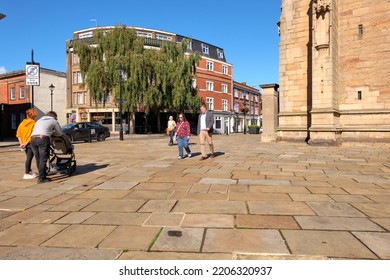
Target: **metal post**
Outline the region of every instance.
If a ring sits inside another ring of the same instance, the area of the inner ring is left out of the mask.
[[[50,106],[52,112],[53,110],[53,92],[51,89],[51,108]]]
[[[122,74],[123,69],[120,69],[119,76],[120,87],[119,88],[119,108],[120,120],[120,124],[119,129],[120,127],[119,136],[119,140],[122,141],[124,140],[123,135],[123,129],[122,112],[122,86],[123,72]]]
[[[245,93],[244,100],[244,113],[243,111],[244,115],[244,134],[246,134],[246,110],[247,112],[246,103],[246,95]]]
[[[49,87],[51,93],[50,94],[51,97],[50,100],[51,103],[50,110],[53,111],[53,91],[55,88],[55,87],[52,83]]]
[[[34,87],[35,86],[31,85],[31,108],[34,108]],[[31,63],[33,66],[34,62],[34,52],[32,48],[31,55]]]

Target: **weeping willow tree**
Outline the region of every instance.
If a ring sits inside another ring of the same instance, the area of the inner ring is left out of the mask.
[[[162,44],[160,49],[144,49],[144,39],[137,36],[135,29],[119,26],[112,29],[100,29],[96,31],[94,44],[87,44],[81,40],[74,45],[74,52],[79,56],[81,73],[84,83],[88,88],[91,96],[97,105],[100,100],[105,100],[105,95],[112,92],[119,93],[119,84],[118,66],[123,69],[126,77],[123,83],[122,99],[126,102],[128,111],[133,114],[141,107],[146,115],[163,110],[184,111],[184,109],[196,110],[200,104],[200,100],[192,86],[192,79],[196,73],[196,65],[201,57],[197,54],[186,54],[188,40],[178,44],[169,42]]]
[[[186,53],[189,40],[185,40],[178,44],[173,44],[169,42],[164,44],[161,49],[161,54],[163,61],[164,77],[168,82],[164,83],[166,95],[164,107],[171,111],[182,112],[187,109],[196,112],[198,109],[201,101],[197,94],[197,89],[193,85],[193,80],[196,76],[196,67],[200,59],[200,55],[196,53]]]

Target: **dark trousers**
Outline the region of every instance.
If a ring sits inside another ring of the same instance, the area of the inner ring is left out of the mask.
[[[37,165],[39,173],[39,180],[45,179],[47,175],[47,161],[49,160],[50,152],[50,139],[49,137],[46,137],[42,138],[32,138],[31,140],[31,144],[34,155],[36,157]]]
[[[31,143],[29,143],[25,148],[26,157],[25,166],[25,173],[27,174],[31,172],[32,172],[31,166],[33,157],[34,157],[34,154],[32,150]]]

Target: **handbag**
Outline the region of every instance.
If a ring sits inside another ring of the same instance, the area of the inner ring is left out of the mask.
[[[166,128],[166,134],[169,135],[170,133],[169,128]]]

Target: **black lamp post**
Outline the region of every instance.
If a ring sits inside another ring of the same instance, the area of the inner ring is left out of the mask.
[[[122,92],[123,74],[124,71],[121,65],[118,66],[119,76],[119,113],[120,117],[119,134],[119,140],[122,141],[124,140],[123,135],[123,129],[122,112]]]
[[[53,111],[53,91],[55,88],[55,87],[52,83],[49,87],[50,91],[50,97],[51,103],[50,110]]]

